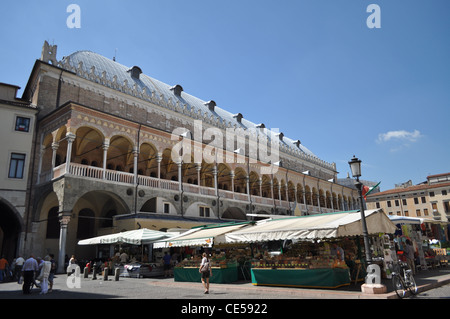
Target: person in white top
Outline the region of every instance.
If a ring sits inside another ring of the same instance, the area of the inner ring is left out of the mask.
[[[14,274],[14,278],[16,278],[18,282],[19,281],[21,274],[23,266],[23,265],[25,262],[24,258],[23,257],[19,255],[16,259],[15,261]]]
[[[41,294],[46,294],[48,291],[48,279],[50,274],[51,268],[51,264],[50,260],[51,260],[50,256],[46,256],[44,259],[43,265],[42,266],[40,276],[39,275],[41,282]]]

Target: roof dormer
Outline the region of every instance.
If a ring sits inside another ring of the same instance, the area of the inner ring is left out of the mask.
[[[237,122],[241,123],[242,121],[243,115],[240,113],[236,113],[238,114],[234,114],[233,117],[234,118],[236,118]]]
[[[214,111],[215,110],[216,102],[214,100],[210,100],[210,101],[204,103],[204,105],[206,105],[210,111]]]
[[[281,141],[283,141],[284,135],[285,134],[281,132],[276,134],[280,140]]]
[[[181,85],[178,84],[170,88],[176,96],[181,96],[181,91],[182,93],[183,89]]]
[[[142,69],[137,66],[133,66],[132,68],[127,71],[131,73],[131,77],[135,79],[139,79],[141,72],[142,74]]]

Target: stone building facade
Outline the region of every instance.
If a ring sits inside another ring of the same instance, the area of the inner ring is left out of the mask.
[[[374,209],[382,208],[388,215],[392,215],[412,217],[417,217],[433,221],[437,223],[441,222],[446,225],[450,220],[450,172],[428,176],[426,182],[416,185],[409,183],[399,184],[396,188],[373,194],[367,195],[367,208]]]
[[[42,254],[53,252],[61,258],[66,254],[75,254],[81,258],[91,256],[96,252],[92,247],[77,246],[78,239],[142,227],[152,229],[189,228],[197,225],[234,220],[248,220],[272,214],[297,215],[332,212],[357,208],[357,193],[354,189],[334,183],[337,177],[336,164],[321,160],[298,140],[287,138],[283,133],[249,121],[240,113],[233,114],[221,108],[212,100],[202,100],[186,93],[180,84],[169,85],[145,75],[139,67],[127,67],[93,52],[78,51],[58,61],[56,57],[57,48],[45,43],[42,58],[36,61],[23,96],[39,109],[37,124],[32,183],[28,221],[31,240],[26,243],[24,249]]]
[[[20,88],[14,85],[4,83],[0,83],[0,138],[2,150],[0,157],[0,166],[2,169],[0,172],[0,254],[10,260],[15,257],[20,246],[22,246],[27,236],[26,230],[27,195],[30,189],[29,179],[30,171],[30,165],[32,157],[32,147],[35,128],[37,108],[32,105],[27,101],[17,98],[17,92]]]

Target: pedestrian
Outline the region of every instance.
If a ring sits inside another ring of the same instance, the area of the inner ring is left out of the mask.
[[[199,271],[201,274],[201,280],[205,290],[204,294],[209,294],[209,289],[210,283],[209,279],[212,275],[212,270],[210,261],[208,258],[206,253],[203,253],[202,257],[203,256]]]
[[[48,283],[52,265],[50,261],[51,260],[50,256],[46,256],[44,259],[39,277],[41,282],[41,293],[39,294],[47,294],[48,290]]]
[[[50,257],[51,269],[48,280],[49,286],[49,287],[48,291],[51,292],[53,287],[53,284],[54,276],[56,272],[57,266],[56,267],[56,262],[54,258],[54,254],[49,254]]]
[[[414,276],[415,274],[415,251],[411,241],[408,238],[406,241],[406,246],[405,251],[406,259],[407,263],[413,274]]]
[[[33,255],[30,255],[30,256],[25,262],[23,266],[23,276],[24,278],[22,290],[23,290],[23,294],[30,294],[31,292],[31,286],[33,282],[35,272],[38,271],[38,265],[36,260],[35,260]]]
[[[2,281],[7,278],[7,272],[8,262],[3,255],[2,258],[0,260],[0,282],[4,282]]]
[[[163,259],[164,269],[165,273],[165,277],[169,277],[170,276],[171,262],[171,258],[170,254],[167,253],[169,252],[165,252]]]
[[[36,261],[38,265],[38,269],[34,275],[33,278],[32,287],[33,285],[36,286],[38,288],[40,288],[40,282],[39,285],[36,281],[36,280],[39,281],[41,280],[37,277],[39,277],[43,264],[44,261],[43,260],[41,257],[38,257],[37,256]]]
[[[123,264],[127,263],[128,259],[128,255],[125,251],[121,251],[120,258],[120,262]]]
[[[20,254],[16,259],[16,260],[14,268],[14,276],[15,280],[19,281],[21,274],[24,262],[25,262],[25,260]]]

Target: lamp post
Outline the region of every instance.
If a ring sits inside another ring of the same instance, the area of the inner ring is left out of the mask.
[[[356,180],[355,186],[357,189],[359,194],[360,208],[362,226],[364,242],[367,265],[371,265],[372,261],[370,249],[369,239],[366,221],[364,209],[364,205],[362,193],[362,183],[358,180],[361,175],[361,160],[360,160],[354,156],[349,163],[351,169],[352,175]]]

